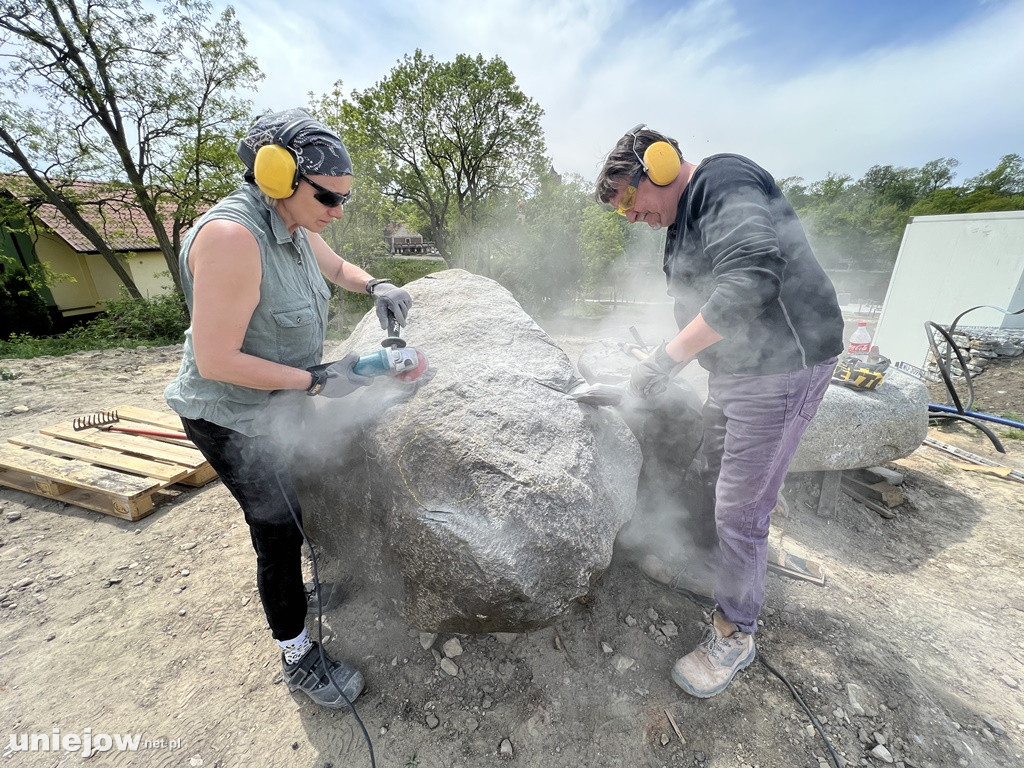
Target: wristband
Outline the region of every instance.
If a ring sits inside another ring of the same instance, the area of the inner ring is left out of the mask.
[[[312,396],[318,395],[324,387],[328,379],[328,375],[324,367],[319,367],[307,369],[308,372],[311,373],[312,381],[309,387],[305,390],[307,395]]]
[[[378,285],[384,283],[391,284],[391,281],[388,279],[371,279],[366,283],[365,288],[366,293],[372,295],[373,293],[373,289]]]

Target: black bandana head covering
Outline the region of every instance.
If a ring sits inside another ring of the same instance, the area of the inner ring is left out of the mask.
[[[247,170],[247,177],[252,175],[256,154],[261,147],[271,144],[282,128],[298,120],[307,119],[310,123],[302,127],[290,142],[289,147],[295,152],[300,173],[304,175],[354,176],[350,157],[340,137],[320,123],[305,109],[295,108],[259,117],[238,145],[237,152]]]

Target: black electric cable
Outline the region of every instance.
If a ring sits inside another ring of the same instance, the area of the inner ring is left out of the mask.
[[[940,375],[947,390],[947,395],[952,404],[961,414],[972,406],[974,397],[972,380],[967,363],[952,336],[955,325],[951,325],[949,331],[933,321],[927,321],[924,326]],[[949,369],[950,363],[950,353],[955,353],[966,383],[968,396],[967,406],[963,407],[959,394],[954,387]],[[946,350],[944,354],[940,352],[934,336],[936,330],[946,342]]]
[[[953,413],[931,410],[929,413],[929,419],[944,419],[961,420],[975,427],[981,431],[989,438],[997,452],[1007,454],[1005,447],[995,433],[980,421],[960,413]]]
[[[758,653],[757,657],[764,666],[784,683],[802,708],[821,737],[827,749],[831,761],[836,768],[842,768],[843,763],[820,723],[794,686],[773,666],[767,660],[762,653]]]
[[[977,418],[972,418],[971,410],[974,399],[973,381],[967,363],[953,337],[958,323],[965,315],[978,309],[991,309],[1009,316],[1024,314],[1024,309],[1013,311],[989,305],[979,305],[965,310],[957,315],[947,329],[931,321],[925,323],[925,331],[939,372],[947,391],[947,402],[953,406],[955,413],[945,409],[929,408],[929,419],[954,419],[963,421],[977,428],[985,434],[999,453],[1006,453],[1005,447],[994,433]],[[964,377],[968,395],[966,407],[962,402],[953,384],[949,368],[952,354],[955,354]],[[942,336],[946,344],[945,353],[940,352],[935,340],[935,332]]]
[[[321,592],[318,570],[318,563],[314,548],[303,527],[291,503],[279,474],[275,468],[275,478],[286,504],[299,531],[310,552],[312,566],[314,590],[317,598],[317,623],[318,649],[320,657],[320,662],[333,686],[351,710],[362,732],[368,748],[372,768],[376,768],[375,757],[371,738],[352,701],[347,697],[333,677],[324,657],[322,623],[323,616]]]

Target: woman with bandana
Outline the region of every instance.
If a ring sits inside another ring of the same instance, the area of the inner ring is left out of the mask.
[[[300,108],[261,116],[238,145],[238,154],[246,167],[245,184],[202,216],[184,239],[180,253],[181,282],[191,317],[180,372],[164,393],[169,406],[180,415],[186,432],[242,507],[257,558],[257,585],[270,628],[281,649],[282,675],[290,690],[300,690],[323,707],[342,708],[363,690],[363,675],[352,667],[327,655],[308,635],[305,626],[307,600],[301,569],[301,512],[291,478],[282,469],[271,426],[272,393],[289,390],[330,398],[344,397],[373,380],[354,373],[355,353],[329,364],[321,364],[331,282],[345,290],[373,295],[381,319],[389,313],[403,326],[412,302],[408,292],[378,279],[336,254],[318,233],[342,214],[354,180],[351,160],[341,138]]]

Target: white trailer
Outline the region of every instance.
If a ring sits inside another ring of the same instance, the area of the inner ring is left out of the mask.
[[[925,329],[926,321],[948,326],[962,311],[978,305],[988,305],[1014,311],[1024,307],[1024,211],[912,217],[907,225],[876,328],[873,342],[885,357],[923,367],[930,351]],[[1003,328],[1024,328],[1024,315],[1009,316],[990,309],[981,309],[967,315],[958,325]]]

